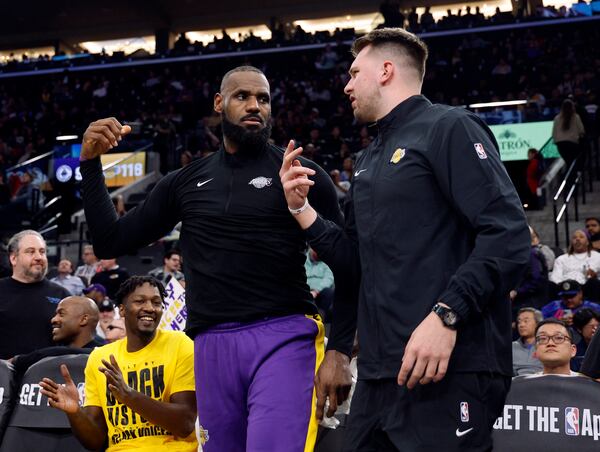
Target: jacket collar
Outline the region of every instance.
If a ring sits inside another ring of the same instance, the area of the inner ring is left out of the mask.
[[[432,105],[430,101],[424,95],[416,95],[408,98],[400,103],[395,107],[385,116],[376,122],[376,124],[380,132],[402,125],[405,119],[419,111]]]
[[[221,157],[226,164],[230,166],[237,167],[242,167],[261,159],[269,149],[271,145],[267,143],[262,150],[253,155],[250,155],[238,152],[234,154],[227,153],[222,143],[219,150]]]

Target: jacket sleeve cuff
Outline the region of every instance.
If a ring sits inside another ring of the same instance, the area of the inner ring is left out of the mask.
[[[353,340],[353,336],[350,341],[342,339],[343,340],[334,340],[332,337],[327,344],[326,351],[330,351],[334,350],[343,354],[347,356],[351,359],[352,358]]]
[[[325,233],[327,229],[327,225],[325,220],[318,214],[315,221],[310,227],[305,230],[306,237],[309,242],[312,240],[316,239],[324,233]]]
[[[96,157],[92,159],[81,160],[79,163],[80,163],[80,169],[82,173],[87,173],[91,172],[98,171],[102,172],[102,165],[100,157]]]
[[[447,305],[458,314],[461,323],[467,320],[470,313],[470,309],[468,303],[456,293],[447,291],[439,297],[438,301]]]

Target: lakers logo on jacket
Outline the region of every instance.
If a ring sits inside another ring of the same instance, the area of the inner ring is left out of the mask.
[[[404,156],[406,152],[406,148],[397,148],[393,154],[390,160],[390,163],[397,164]]]

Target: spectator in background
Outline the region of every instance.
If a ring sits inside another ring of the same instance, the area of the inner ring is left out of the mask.
[[[335,50],[332,49],[331,45],[326,45],[326,46],[321,54],[315,62],[316,69],[323,71],[329,71],[335,68],[337,64],[339,59],[338,55]]]
[[[112,259],[101,259],[100,264],[102,270],[95,275],[91,280],[92,284],[100,284],[105,287],[107,296],[112,300],[113,300],[121,284],[130,277],[126,269],[119,267],[116,257]]]
[[[340,171],[338,169],[334,169],[329,172],[331,178],[334,184],[339,203],[342,203],[344,199],[346,199],[347,194],[350,188],[350,181],[341,181],[340,175]]]
[[[583,357],[586,353],[588,347],[593,337],[597,330],[600,323],[600,311],[588,308],[583,308],[576,312],[573,317],[573,326],[577,332],[581,335],[581,339],[577,344],[577,352],[576,356]]]
[[[307,279],[307,283],[309,287],[316,304],[324,315],[324,319],[327,324],[329,318],[334,298],[334,277],[332,272],[328,266],[324,262],[320,260],[315,250],[309,248],[305,265]]]
[[[340,181],[345,182],[351,182],[353,177],[354,166],[354,162],[352,158],[350,157],[346,157],[343,161],[342,171],[340,173]]]
[[[600,219],[596,217],[590,217],[585,219],[585,227],[588,235],[588,239],[590,242],[593,250],[600,251]]]
[[[0,279],[0,359],[8,359],[18,354],[24,354],[40,348],[52,345],[50,320],[54,315],[56,304],[62,299],[70,295],[68,291],[62,287],[45,279],[47,273],[48,265],[45,240],[38,232],[31,230],[24,230],[12,236],[9,241],[7,247],[13,276]]]
[[[82,251],[82,257],[83,265],[77,267],[75,271],[74,275],[82,279],[86,286],[89,285],[92,278],[97,272],[101,270],[100,264],[97,258],[94,253],[92,245],[84,245]]]
[[[400,2],[396,0],[384,0],[380,5],[379,11],[382,15],[384,19],[383,27],[393,27],[404,28],[405,16],[401,13],[400,8]]]
[[[48,356],[56,356],[87,351],[89,353],[90,349],[104,345],[104,342],[98,340],[95,336],[95,332],[98,321],[98,308],[92,300],[86,297],[78,296],[70,296],[60,301],[56,308],[56,312],[50,323],[52,327],[52,338],[55,346],[43,348],[24,355],[17,355],[13,361],[13,365],[18,379],[23,375],[31,365]]]
[[[591,378],[596,379],[596,381],[600,382],[600,334],[594,334],[590,343],[588,347],[580,369],[581,373],[590,377]]]
[[[576,350],[571,331],[562,321],[553,318],[544,320],[537,325],[535,332],[535,339],[536,347],[535,356],[539,359],[543,366],[542,374],[547,375],[575,375],[576,373],[571,371],[570,366],[571,359],[575,356]]]
[[[37,205],[34,196],[34,191],[39,189],[38,185],[34,181],[34,174],[29,168],[20,175],[20,184],[11,199],[10,203],[0,209],[0,214],[4,215],[15,214],[20,214],[31,213]],[[37,202],[39,203],[39,198]]]
[[[407,18],[409,26],[408,30],[414,33],[418,33],[420,31],[419,26],[419,16],[417,12],[417,7],[413,6],[410,11]]]
[[[554,118],[553,122],[552,137],[558,149],[559,153],[565,162],[567,170],[571,165],[573,161],[577,158],[581,151],[580,142],[585,133],[584,127],[580,116],[576,113],[574,102],[570,99],[566,99],[562,102],[560,113]]]
[[[430,11],[430,6],[426,6],[424,12],[421,16],[420,21],[420,25],[423,32],[430,31],[434,29],[435,27],[435,21]]]
[[[542,312],[533,308],[527,307],[519,310],[517,317],[517,326],[519,337],[512,345],[513,357],[513,367],[515,376],[531,374],[542,370],[542,365],[538,358],[534,355],[535,351],[535,333],[537,324],[543,320]]]
[[[537,193],[543,170],[540,161],[540,154],[537,149],[531,147],[528,151],[528,163],[526,173],[527,186],[529,190],[527,200],[528,208],[535,210],[539,209],[539,198]]]
[[[555,261],[553,270],[550,276],[550,281],[557,284],[567,280],[574,280],[584,287],[584,291],[587,297],[598,300],[598,285],[600,284],[597,278],[600,271],[600,253],[593,250],[586,234],[584,230],[577,230],[572,233],[571,243],[566,254],[557,257]]]
[[[82,293],[96,302],[97,306],[99,306],[106,299],[107,295],[105,287],[101,284],[92,284],[84,289],[83,289]]]
[[[81,295],[83,290],[85,286],[82,280],[78,277],[71,274],[73,270],[72,263],[67,259],[63,259],[59,262],[58,269],[58,275],[51,279],[51,281],[65,288],[72,295]]]
[[[74,434],[86,448],[94,450],[100,449],[108,442],[108,449],[195,452],[198,448],[194,427],[196,417],[193,368],[193,343],[184,333],[157,329],[161,317],[164,298],[164,287],[151,277],[132,277],[123,285],[117,295],[117,305],[127,325],[126,338],[96,349],[90,355],[85,370],[85,406],[80,407],[79,393],[71,378],[66,365],[61,365],[61,372],[65,380],[64,386],[44,377],[40,385],[51,406],[66,412]],[[135,434],[140,428],[149,433],[143,435]],[[122,416],[113,416],[116,408]],[[123,376],[121,367],[126,371],[127,377]]]
[[[474,24],[475,26],[479,26],[483,25],[485,21],[485,17],[484,16],[480,11],[480,7],[478,6],[477,5],[474,16]]]
[[[163,266],[155,268],[148,273],[151,276],[155,278],[165,286],[167,285],[170,279],[174,277],[178,281],[185,286],[184,275],[179,269],[181,268],[181,256],[179,251],[175,250],[171,250],[166,252],[163,258]]]
[[[584,298],[582,286],[576,280],[568,280],[563,282],[559,286],[560,288],[558,292],[559,300],[555,300],[549,303],[542,308],[542,312],[545,318],[554,317],[564,322],[570,327],[573,323],[573,314],[584,308],[590,308],[600,313],[600,305],[583,299]]]
[[[523,277],[516,291],[511,291],[511,297],[513,309],[513,319],[520,308],[525,307],[533,307],[539,309],[548,302],[548,270],[545,259],[538,247],[534,245],[533,234],[533,230],[529,225],[529,229],[532,241],[530,251],[530,256],[529,263],[526,274]]]
[[[118,216],[124,216],[126,212],[126,209],[124,201],[123,195],[119,194],[113,198],[112,199],[116,211]]]
[[[187,166],[191,163],[193,159],[193,155],[192,154],[188,149],[181,154],[180,161],[180,167],[183,168]]]
[[[108,328],[116,317],[115,307],[112,301],[108,299],[105,299],[97,305],[99,312],[99,321],[96,330],[96,334],[100,337],[104,339],[107,337]]]
[[[536,247],[544,258],[548,271],[550,272],[553,270],[555,258],[555,254],[553,250],[548,246],[541,243],[539,235],[535,229],[531,226],[529,226],[530,230],[532,245]]]
[[[126,337],[126,328],[124,320],[121,318],[114,318],[111,322],[106,329],[106,338],[107,343],[111,343],[115,341]]]
[[[52,338],[55,343],[70,347],[83,348],[94,348],[104,344],[97,340],[95,336],[96,327],[99,320],[99,311],[94,301],[89,298],[81,296],[71,296],[62,300],[57,306],[55,316],[51,319],[52,333]]]

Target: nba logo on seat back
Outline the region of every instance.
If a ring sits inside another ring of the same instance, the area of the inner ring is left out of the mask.
[[[468,403],[466,402],[461,402],[460,405],[460,411],[461,421],[464,422],[469,422],[469,410]]]
[[[579,409],[575,407],[565,407],[565,434],[572,436],[579,436]]]

